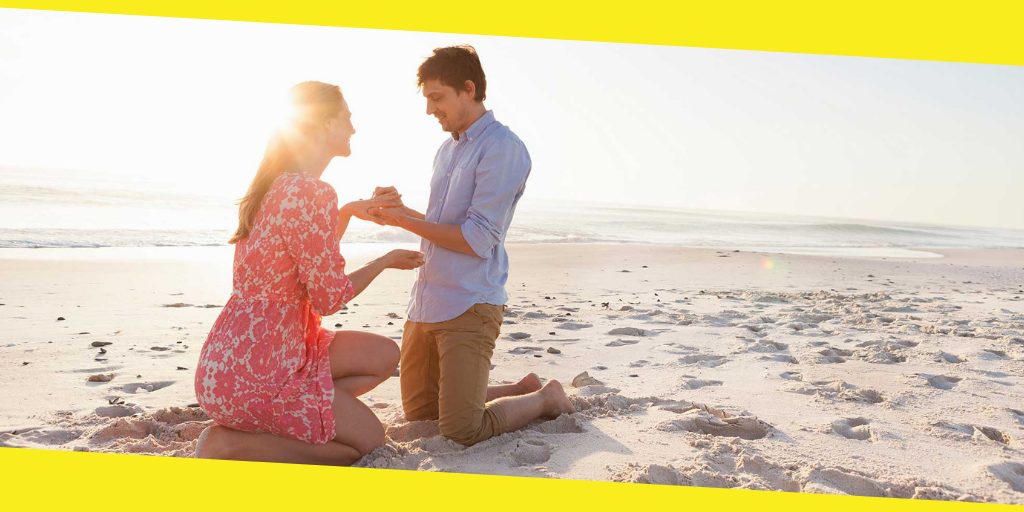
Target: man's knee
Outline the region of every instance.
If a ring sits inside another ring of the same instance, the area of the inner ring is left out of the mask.
[[[436,403],[432,404],[415,404],[407,402],[403,402],[403,408],[406,420],[409,421],[418,421],[439,420],[439,411]]]
[[[465,446],[471,446],[492,436],[488,431],[484,416],[467,418],[450,421],[441,421],[439,426],[440,432],[443,436],[449,439]]]

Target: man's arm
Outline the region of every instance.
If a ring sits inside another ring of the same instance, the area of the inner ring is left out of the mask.
[[[517,138],[501,138],[488,147],[476,167],[474,175],[474,189],[467,213],[467,218],[460,226],[463,238],[478,257],[488,259],[494,255],[494,248],[504,240],[505,232],[512,220],[513,206],[518,198],[523,192],[532,165],[526,148]]]
[[[448,224],[440,224],[428,221],[408,215],[396,208],[392,208],[381,211],[380,215],[386,219],[388,223],[406,230],[446,249],[465,254],[476,256],[478,255],[465,239],[460,225]]]
[[[388,224],[399,227],[452,251],[484,258],[491,258],[492,248],[504,238],[504,230],[511,219],[512,207],[516,197],[522,189],[529,174],[531,166],[530,158],[521,142],[510,139],[503,139],[492,146],[486,153],[477,167],[474,178],[475,188],[467,214],[467,220],[461,225],[428,222],[417,212],[406,213],[407,207],[380,209],[375,213]],[[376,189],[375,193],[391,192],[392,187]]]
[[[422,221],[425,221],[425,216],[424,214],[412,209],[407,206],[403,204],[401,208],[404,214],[409,217],[415,219]]]

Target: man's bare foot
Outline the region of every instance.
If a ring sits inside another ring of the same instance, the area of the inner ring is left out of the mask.
[[[516,384],[519,388],[517,395],[521,395],[530,393],[541,390],[542,386],[539,376],[534,373],[531,373],[524,377]]]
[[[576,412],[576,408],[568,399],[561,384],[556,380],[551,380],[540,390],[540,394],[545,397],[545,412],[547,417],[555,418],[563,414],[571,414]]]

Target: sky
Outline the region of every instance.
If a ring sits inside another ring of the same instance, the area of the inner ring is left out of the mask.
[[[287,88],[306,79],[340,84],[354,116],[353,156],[333,161],[323,178],[335,187],[342,201],[366,197],[376,185],[396,185],[411,206],[424,206],[433,156],[445,137],[415,86],[416,67],[438,46],[467,43],[477,47],[488,80],[486,105],[527,144],[533,163],[524,205],[566,200],[693,209],[709,209],[1024,229],[1024,67],[588,42],[0,9],[0,166],[37,168],[39,175],[62,179],[59,170],[89,172],[199,195],[240,197],[252,178]]]

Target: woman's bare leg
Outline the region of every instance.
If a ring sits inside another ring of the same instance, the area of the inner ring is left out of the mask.
[[[336,437],[324,445],[317,445],[268,433],[252,433],[239,431],[220,426],[209,427],[201,434],[197,444],[195,457],[230,460],[329,465],[351,465],[377,447],[384,444],[384,428],[371,410],[358,399],[337,391],[332,407],[336,425]]]
[[[335,394],[332,405],[336,426],[336,438],[324,445],[316,445],[267,433],[257,434],[238,431],[218,426],[207,428],[198,439],[195,457],[202,458],[330,465],[350,465],[385,442],[384,428],[374,413],[356,397],[374,388],[393,374],[400,356],[397,345],[391,339],[369,333],[350,331],[342,331],[337,333],[329,349]]]
[[[332,372],[336,389],[353,396],[361,396],[392,376],[399,363],[400,351],[396,343],[387,337],[365,332],[353,331],[338,331],[329,348]]]
[[[355,448],[333,441],[323,445],[316,445],[267,433],[257,434],[233,430],[222,426],[214,426],[206,429],[200,436],[196,447],[195,458],[305,464],[330,465],[351,465],[362,456]]]

